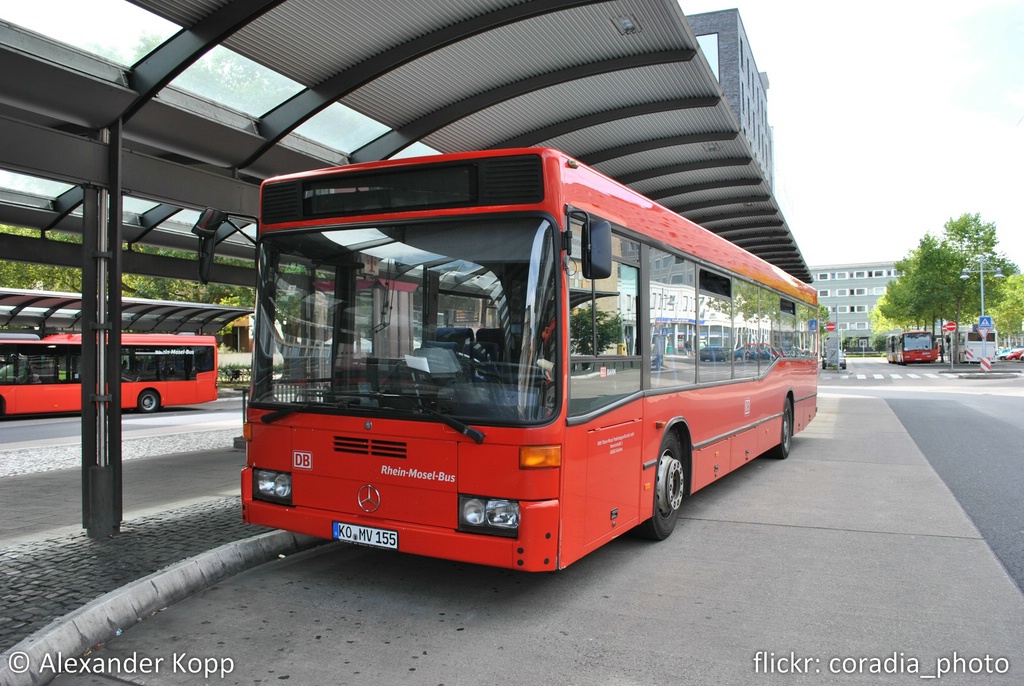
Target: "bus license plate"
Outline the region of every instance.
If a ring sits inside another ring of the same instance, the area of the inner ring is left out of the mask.
[[[333,539],[356,544],[380,548],[398,550],[398,532],[390,530],[355,525],[342,522],[333,522]]]

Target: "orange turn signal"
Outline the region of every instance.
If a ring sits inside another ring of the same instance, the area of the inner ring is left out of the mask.
[[[521,446],[519,453],[519,467],[522,469],[535,469],[559,467],[561,463],[561,445],[551,445],[549,446]]]
[[[252,425],[248,422],[243,422],[243,432],[242,436],[245,441],[252,441]]]

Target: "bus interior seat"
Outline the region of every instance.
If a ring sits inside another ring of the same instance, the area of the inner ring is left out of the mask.
[[[479,328],[476,333],[476,341],[489,352],[493,361],[504,362],[503,345],[504,341],[501,329],[495,328]]]
[[[434,342],[443,343],[452,343],[451,349],[469,356],[474,340],[474,334],[472,329],[467,327],[440,327],[435,331]],[[438,347],[450,347],[448,346],[435,346]]]

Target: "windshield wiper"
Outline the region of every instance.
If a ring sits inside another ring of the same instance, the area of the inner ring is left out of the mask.
[[[377,392],[370,395],[380,399],[395,400],[412,405],[411,410],[438,419],[458,432],[470,438],[479,444],[483,443],[485,436],[483,432],[470,426],[456,418],[427,406],[424,399],[418,396],[414,399],[396,394],[388,394]]]
[[[324,407],[324,403],[304,403],[306,404],[288,406],[261,416],[261,422],[269,424],[296,412],[305,412]]]
[[[478,444],[482,444],[485,438],[484,433],[470,426],[451,416],[424,406],[420,406],[416,410],[438,419],[450,427],[473,440]]]

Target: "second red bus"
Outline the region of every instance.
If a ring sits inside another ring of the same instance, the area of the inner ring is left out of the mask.
[[[886,338],[886,353],[887,361],[891,364],[902,364],[934,362],[939,360],[938,340],[930,331],[908,331],[890,334]]]
[[[121,404],[123,409],[135,409],[143,413],[153,412],[164,406],[195,404],[217,400],[217,342],[215,337],[167,334],[126,334],[121,334]],[[82,339],[80,334],[57,334],[38,338],[0,334],[0,415],[80,412],[82,408],[82,389],[80,379],[82,359]]]

